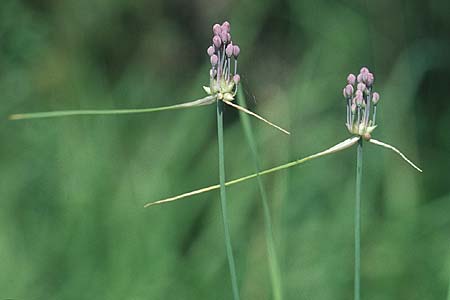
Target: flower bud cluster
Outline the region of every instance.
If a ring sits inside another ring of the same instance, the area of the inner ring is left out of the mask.
[[[360,135],[367,139],[370,139],[370,134],[375,128],[376,109],[379,99],[379,94],[372,91],[374,82],[374,76],[367,67],[363,67],[358,75],[349,74],[347,78],[347,84],[342,91],[347,103],[347,118],[346,125],[350,133]]]
[[[212,45],[207,48],[207,53],[210,58],[211,67],[210,72],[210,87],[203,87],[207,93],[211,95],[216,95],[219,100],[223,99],[229,101],[233,100],[237,90],[237,86],[240,81],[240,77],[237,71],[237,59],[240,53],[240,49],[238,45],[233,44],[230,29],[230,23],[226,21],[221,25],[216,23],[213,27],[213,32]]]

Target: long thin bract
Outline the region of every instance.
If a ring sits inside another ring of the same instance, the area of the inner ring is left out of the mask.
[[[395,147],[380,141],[374,139],[370,139],[369,142],[384,147],[393,151],[400,155],[402,158],[414,168],[420,172],[424,172],[418,167],[411,161],[401,152],[396,148]]]
[[[179,109],[196,107],[199,106],[208,105],[216,102],[216,96],[208,96],[203,98],[192,101],[174,105],[169,106],[157,107],[153,108],[131,109],[122,109],[100,110],[70,110],[60,111],[40,112],[32,113],[14,114],[9,116],[10,120],[37,119],[38,118],[49,118],[69,116],[97,115],[107,115],[128,114],[145,113]]]
[[[291,162],[256,173],[251,174],[243,177],[226,182],[224,186],[229,186],[264,175],[265,175],[285,169],[301,164],[310,160],[334,153],[344,150],[352,146],[357,143],[360,138],[359,136],[354,136],[323,151],[298,160]],[[154,202],[151,202],[144,205],[144,207],[148,207],[154,205],[162,204],[179,200],[194,195],[218,189],[221,188],[219,184],[214,185],[179,195]]]
[[[277,129],[281,131],[286,134],[291,135],[289,134],[291,133],[286,130],[277,125],[276,125],[262,117],[255,113],[245,108],[226,100],[221,100],[224,102],[228,105],[233,107],[237,109],[255,117],[260,120]]]

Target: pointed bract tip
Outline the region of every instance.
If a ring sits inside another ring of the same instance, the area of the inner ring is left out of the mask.
[[[23,119],[23,115],[21,114],[13,114],[9,116],[8,119],[11,120],[16,120]]]

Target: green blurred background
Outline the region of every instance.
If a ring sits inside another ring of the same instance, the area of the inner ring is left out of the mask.
[[[218,182],[215,106],[142,115],[79,117],[11,122],[6,117],[12,113],[67,109],[151,107],[174,104],[204,96],[201,86],[208,83],[208,58],[205,50],[210,43],[212,23],[230,20],[234,42],[241,46],[239,71],[250,108],[293,132],[289,138],[258,121],[252,120],[264,169],[322,150],[350,136],[345,129],[345,102],[341,93],[347,74],[367,65],[375,73],[375,89],[382,94],[378,113],[379,127],[372,136],[395,145],[425,170],[421,175],[391,152],[367,143],[364,149],[363,184],[362,299],[446,299],[450,273],[450,125],[449,85],[450,63],[450,2],[442,0],[426,1],[300,1],[296,0],[270,1],[162,1],[50,0],[34,1],[2,0],[0,6],[0,139],[0,299],[231,299],[231,290],[225,253],[218,192],[212,192],[168,205],[144,209],[142,204]],[[269,194],[285,299],[352,299],[353,287],[353,213],[357,148],[262,178]],[[271,299],[262,208],[255,180],[228,188],[231,229],[242,299]],[[255,169],[237,111],[227,108],[225,114],[226,172],[229,179],[249,174]]]

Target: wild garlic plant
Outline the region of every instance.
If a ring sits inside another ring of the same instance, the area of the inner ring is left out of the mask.
[[[230,235],[227,211],[226,194],[223,130],[223,105],[225,104],[237,109],[243,113],[253,116],[286,134],[290,134],[288,131],[276,125],[257,114],[233,102],[235,99],[240,80],[240,76],[237,72],[237,60],[240,53],[239,45],[233,44],[230,29],[230,23],[226,21],[221,25],[216,23],[213,27],[212,45],[208,47],[207,52],[211,66],[209,73],[210,85],[202,87],[208,95],[206,97],[184,103],[167,106],[151,108],[133,109],[89,110],[73,110],[42,112],[32,113],[14,114],[10,116],[10,120],[16,120],[46,118],[69,116],[90,115],[100,115],[123,114],[145,113],[169,110],[188,108],[212,104],[217,104],[217,121],[218,135],[219,165],[220,195],[223,225],[226,250],[230,273],[233,296],[235,300],[239,300],[239,292]]]
[[[373,92],[374,76],[366,67],[362,67],[358,76],[349,73],[347,80],[347,84],[343,90],[343,94],[346,101],[347,112],[346,119],[346,126],[348,130],[353,136],[323,151],[292,162],[226,182],[225,185],[228,186],[235,184],[264,175],[295,166],[316,158],[338,152],[357,144],[357,160],[355,210],[355,261],[354,300],[360,300],[360,247],[361,225],[361,195],[362,173],[362,151],[363,141],[378,145],[391,150],[398,154],[408,163],[421,173],[423,171],[413,163],[395,147],[372,138],[372,134],[376,126],[376,110],[380,97],[377,92]],[[169,198],[149,203],[145,206],[157,205],[178,200],[198,194],[220,188],[222,186],[217,184]]]

